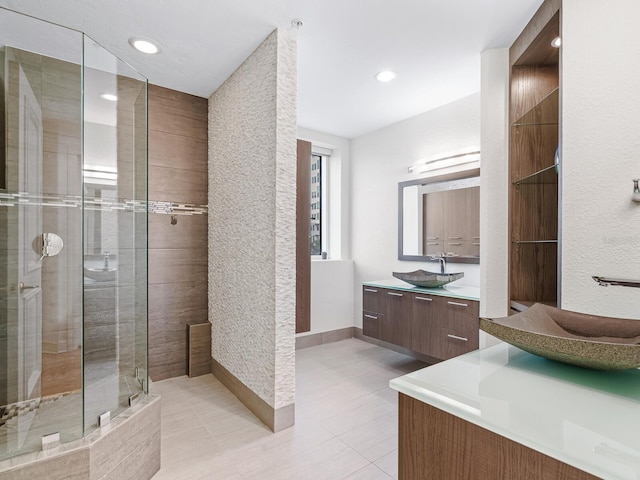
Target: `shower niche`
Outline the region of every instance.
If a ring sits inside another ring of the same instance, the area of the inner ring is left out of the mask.
[[[115,418],[148,393],[147,356],[147,79],[84,34],[0,8],[0,141],[0,354],[3,358],[0,364],[0,480],[7,463],[49,447],[85,439],[100,428],[99,419]]]

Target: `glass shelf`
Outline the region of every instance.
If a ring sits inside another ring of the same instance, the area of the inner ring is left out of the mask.
[[[513,240],[512,243],[517,245],[526,244],[557,244],[558,240],[553,239],[555,240]]]
[[[552,165],[541,170],[516,181],[512,182],[514,185],[529,184],[555,184],[558,180],[557,173],[555,170],[555,165]]]
[[[521,117],[514,122],[512,126],[548,125],[557,125],[559,121],[559,88],[556,88],[544,98],[535,106]]]

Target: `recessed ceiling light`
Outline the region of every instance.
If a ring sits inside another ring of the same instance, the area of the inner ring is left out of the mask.
[[[161,47],[158,43],[153,40],[147,38],[139,37],[129,37],[129,43],[132,47],[141,52],[147,54],[156,54],[162,51]]]
[[[375,77],[378,81],[385,83],[390,81],[396,78],[396,74],[392,71],[382,71],[376,74]]]
[[[118,98],[116,95],[108,93],[104,93],[99,96],[102,98],[109,101],[114,102],[118,100]]]
[[[561,45],[562,41],[560,35],[552,40],[551,45],[555,48],[559,48]]]

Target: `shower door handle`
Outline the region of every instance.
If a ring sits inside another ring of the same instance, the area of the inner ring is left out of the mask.
[[[36,289],[41,287],[37,285],[31,285],[33,286],[26,285],[22,282],[20,282],[19,285],[19,290],[21,294],[22,292],[23,294],[24,290],[32,289]]]

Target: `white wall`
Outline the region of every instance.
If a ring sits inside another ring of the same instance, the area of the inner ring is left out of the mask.
[[[588,313],[640,319],[640,289],[598,286],[590,277],[596,275],[640,280],[640,206],[631,202],[632,179],[640,177],[640,33],[635,20],[640,18],[640,3],[636,0],[564,0],[562,16],[562,73],[561,190],[562,200],[561,223],[561,304],[563,308]]]
[[[351,233],[352,257],[354,261],[354,320],[356,326],[361,327],[361,285],[363,281],[391,278],[393,271],[412,271],[420,268],[433,269],[436,265],[431,262],[410,262],[397,260],[398,182],[420,177],[425,175],[407,173],[408,166],[421,158],[434,158],[443,154],[480,144],[480,94],[478,93],[355,139],[351,140]],[[478,265],[460,264],[448,264],[448,271],[465,271],[465,278],[459,284],[480,286],[480,270]],[[447,173],[440,170],[438,174]]]
[[[509,311],[509,279],[508,268],[509,256],[508,241],[509,237],[508,224],[508,130],[509,86],[509,49],[494,49],[483,52],[481,56],[481,132],[482,158],[480,200],[480,234],[481,238],[480,259],[481,296],[480,307],[480,315],[494,318],[505,317]],[[481,331],[481,347],[486,341],[486,334]]]
[[[329,260],[312,260],[311,265],[311,331],[297,335],[301,336],[346,328],[353,326],[353,263],[350,259],[349,221],[350,215],[350,184],[349,180],[350,164],[350,140],[319,132],[298,127],[298,138],[309,141],[315,146],[329,148],[333,152],[328,165],[329,201],[329,244],[327,250],[329,254]]]
[[[296,40],[287,32],[276,30],[247,59],[209,98],[209,319],[212,324],[212,357],[265,402],[275,409],[293,405],[295,394],[295,315],[296,275],[295,255],[296,129]]]

